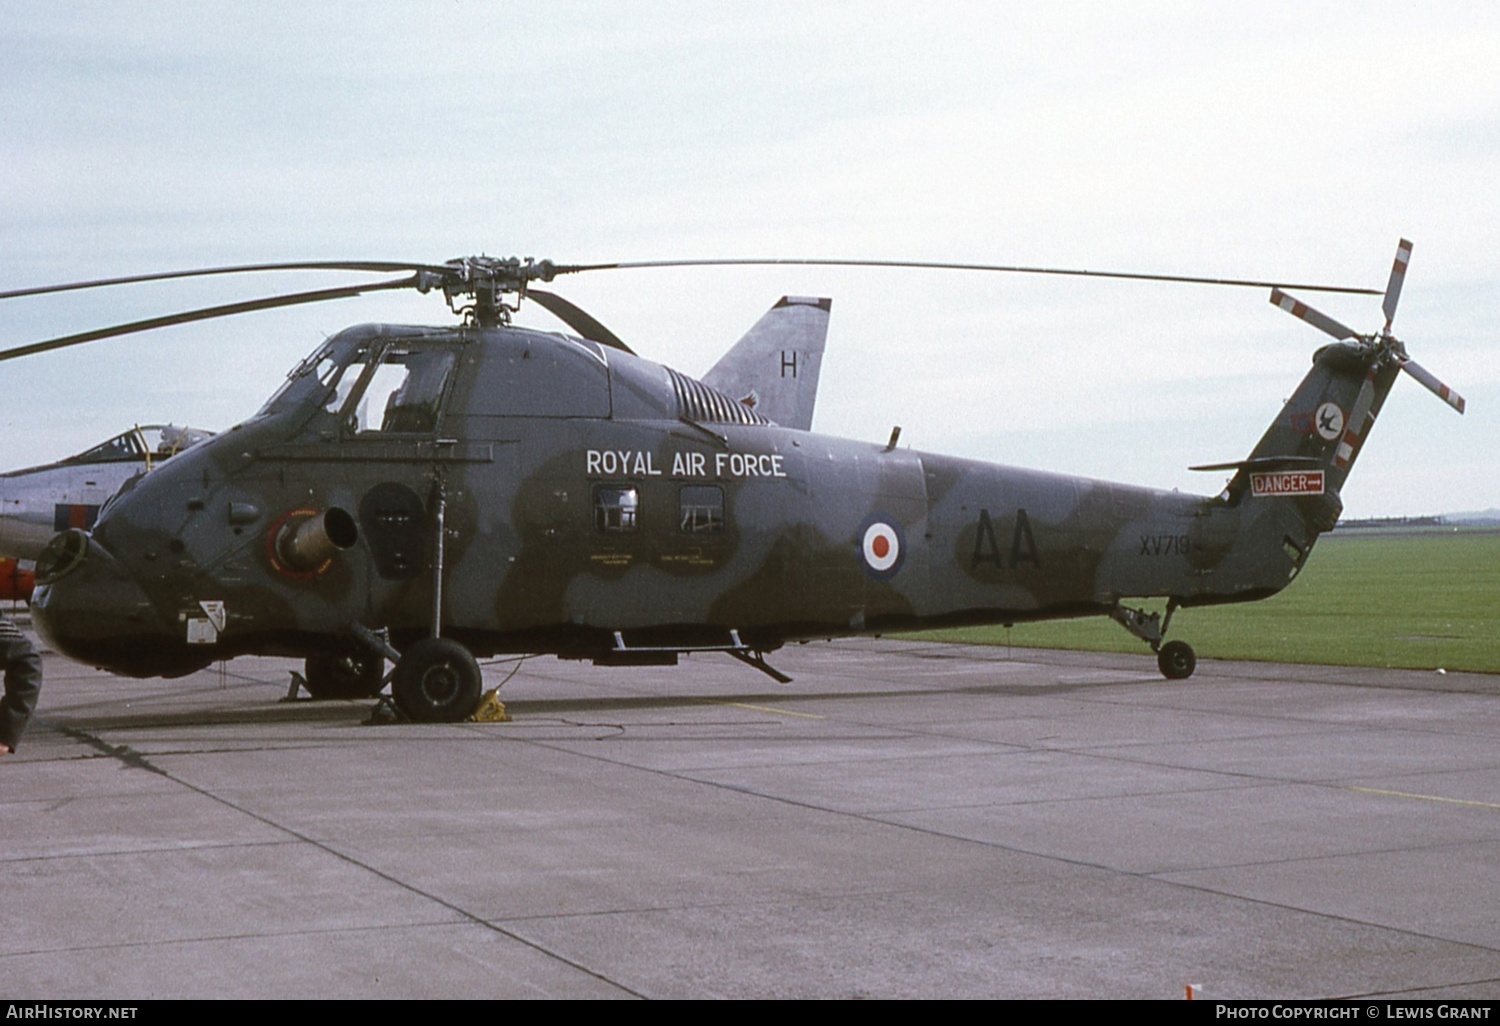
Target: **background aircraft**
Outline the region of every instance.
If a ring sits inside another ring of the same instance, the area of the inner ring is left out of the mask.
[[[0,474],[0,599],[29,599],[35,577],[29,565],[56,533],[72,528],[91,529],[101,507],[130,479],[211,435],[211,431],[155,424],[134,427],[81,453],[56,462]]]

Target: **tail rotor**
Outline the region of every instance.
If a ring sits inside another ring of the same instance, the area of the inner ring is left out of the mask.
[[[1373,358],[1372,367],[1385,363],[1394,364],[1460,414],[1466,409],[1464,399],[1434,375],[1410,358],[1403,343],[1392,334],[1391,330],[1412,249],[1412,242],[1402,239],[1399,243],[1382,304],[1385,321],[1381,330],[1375,334],[1361,335],[1332,318],[1312,308],[1277,288],[1272,289],[1270,299],[1272,303],[1342,342],[1350,341],[1367,349]],[[1349,426],[1357,439],[1362,430],[1361,417],[1351,416]],[[1356,411],[1362,414],[1370,409],[1368,403],[1362,402],[1356,405]]]

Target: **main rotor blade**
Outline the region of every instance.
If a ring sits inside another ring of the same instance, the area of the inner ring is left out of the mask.
[[[1465,412],[1465,400],[1433,375],[1414,361],[1407,358],[1400,361],[1400,368],[1461,414]]]
[[[1024,266],[937,262],[803,258],[731,258],[725,259],[675,260],[623,262],[576,265],[557,265],[557,274],[597,270],[729,266],[820,266],[955,270],[1105,278],[1266,288],[1281,287],[1310,291],[1379,295],[1376,289],[1327,285],[1174,275]]]
[[[324,262],[298,262],[251,264],[191,270],[164,272],[26,288],[0,292],[0,299],[13,298],[144,282],[244,273],[289,270],[336,270],[380,273],[404,271],[452,272],[452,266],[399,262],[367,261],[328,261]]]
[[[1340,340],[1358,337],[1356,332],[1330,317],[1284,293],[1278,288],[1272,288],[1270,302],[1293,315],[1302,319],[1335,338]]]
[[[1385,330],[1390,331],[1404,280],[1412,249],[1412,243],[1402,238],[1398,243],[1398,247],[1386,290],[1382,306],[1385,317]]]
[[[181,324],[273,308],[312,303],[356,296],[368,292],[417,287],[419,276],[404,279],[274,296],[173,314],[0,350],[0,361],[73,346],[97,340]]]
[[[576,331],[582,337],[634,355],[633,350],[588,313],[557,294],[537,289],[528,288],[525,293],[526,298],[533,300]]]

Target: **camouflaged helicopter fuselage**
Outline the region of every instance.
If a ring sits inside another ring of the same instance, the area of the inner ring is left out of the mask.
[[[1167,597],[1188,604],[1246,600],[1274,593],[1296,574],[1317,535],[1337,516],[1336,496],[1270,497],[1250,493],[1244,468],[1224,496],[1207,498],[1013,468],[789,430],[669,368],[588,341],[522,329],[445,329],[368,325],[341,332],[307,359],[257,415],[180,455],[124,491],[104,509],[92,534],[60,537],[35,603],[38,626],[58,649],[79,660],[133,675],[176,675],[239,653],[306,655],[347,641],[354,626],[388,630],[397,647],[431,633],[441,551],[441,630],[476,652],[551,652],[588,658],[625,648],[665,650],[738,644],[767,651],[789,640],[950,624],[1000,623],[1110,612],[1123,597]],[[343,511],[358,529],[301,566],[287,555],[287,532],[330,511]],[[1308,376],[1294,403],[1312,406],[1326,394],[1348,405],[1359,376],[1329,366]],[[1326,455],[1326,440],[1295,432],[1283,439],[1266,436],[1282,449]]]

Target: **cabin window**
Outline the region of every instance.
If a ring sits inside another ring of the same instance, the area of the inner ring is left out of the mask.
[[[723,489],[716,486],[685,486],[680,491],[680,528],[682,532],[692,534],[715,534],[724,532],[725,525]]]
[[[636,487],[608,485],[601,485],[594,488],[594,521],[597,532],[608,534],[633,533],[638,529],[639,496]]]

